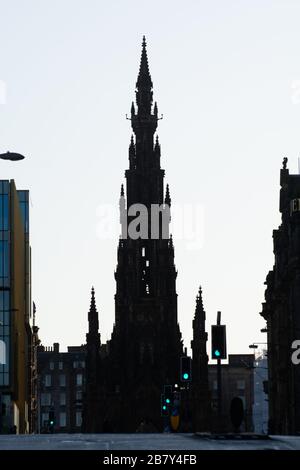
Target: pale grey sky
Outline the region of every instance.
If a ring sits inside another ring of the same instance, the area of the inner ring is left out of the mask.
[[[200,250],[189,250],[184,242],[174,240],[178,280],[177,284],[179,320],[185,343],[189,347],[196,293],[202,283],[208,333],[219,309],[228,330],[228,349],[230,353],[247,353],[250,342],[265,340],[259,329],[265,325],[259,318],[266,274],[273,264],[272,230],[278,226],[279,173],[283,156],[289,156],[289,169],[296,173],[300,146],[300,1],[229,1],[130,1],[18,0],[0,1],[0,151],[13,150],[26,154],[27,160],[17,163],[1,162],[1,179],[14,178],[19,189],[28,188],[31,193],[31,241],[33,253],[33,297],[37,306],[37,318],[43,343],[48,346],[57,340],[64,346],[85,343],[91,285],[95,287],[103,341],[109,339],[114,318],[115,269],[118,240],[101,241],[97,236],[98,210],[102,203],[118,205],[119,190],[128,164],[128,147],[131,133],[130,122],[125,119],[133,99],[140,57],[142,35],[146,34],[151,75],[154,83],[154,97],[164,118],[159,124],[158,132],[162,149],[162,160],[173,203],[199,204],[204,209],[204,244]]]

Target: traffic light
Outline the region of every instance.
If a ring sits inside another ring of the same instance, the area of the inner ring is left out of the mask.
[[[191,358],[186,356],[182,356],[180,359],[180,380],[183,382],[190,382],[192,378],[191,369]]]
[[[173,401],[173,392],[172,385],[165,385],[164,388],[164,393],[165,401],[166,405],[170,407],[172,405]]]
[[[226,326],[224,325],[212,325],[211,330],[211,337],[212,355],[212,359],[226,359],[227,355],[226,346]]]
[[[170,408],[168,404],[166,403],[166,399],[165,394],[162,394],[161,397],[161,415],[162,417],[166,417],[169,416]]]
[[[49,428],[52,433],[54,429],[55,420],[55,416],[54,411],[53,409],[49,411]]]
[[[54,410],[50,410],[49,413],[49,423],[50,425],[54,425],[54,418],[55,418],[54,414]]]

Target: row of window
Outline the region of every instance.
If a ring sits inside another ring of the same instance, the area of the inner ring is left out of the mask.
[[[0,292],[0,387],[9,385],[10,359],[10,322],[9,299],[10,291],[5,290]]]
[[[85,361],[74,361],[73,363],[73,367],[74,369],[81,368],[85,368]],[[49,368],[50,370],[54,370],[55,368],[55,363],[52,361],[50,361],[49,364]],[[63,370],[63,363],[64,362],[60,361],[58,363],[58,368],[59,370]]]
[[[65,412],[60,412],[58,418],[58,423],[55,424],[59,426],[59,427],[63,428],[67,426],[67,413]],[[82,412],[80,411],[76,411],[75,418],[75,426],[79,428],[82,424]],[[42,423],[41,423],[43,427],[47,427],[47,426],[49,419],[49,413],[42,413],[42,420],[41,418]]]
[[[53,405],[52,393],[46,392],[41,394],[41,405],[44,406],[49,406]],[[59,402],[60,406],[65,406],[66,404],[66,394],[65,392],[61,392],[59,396]],[[82,401],[82,392],[83,391],[79,390],[77,392],[76,390],[75,398],[78,402]]]
[[[49,364],[49,368],[50,370],[54,370],[55,366],[55,363],[54,362],[50,362]],[[63,362],[59,361],[58,364],[58,366],[59,370],[63,370]]]
[[[45,387],[51,387],[52,385],[52,378],[51,374],[46,374],[44,377],[44,383]],[[60,374],[59,377],[59,386],[64,387],[66,386],[66,375],[64,374]],[[76,374],[76,386],[82,386],[83,384],[83,374]]]

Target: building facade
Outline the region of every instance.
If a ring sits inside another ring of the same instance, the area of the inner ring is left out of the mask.
[[[281,223],[278,229],[273,231],[273,248],[275,259],[273,269],[267,274],[265,297],[261,314],[267,322],[268,352],[268,387],[269,409],[269,432],[273,434],[298,434],[300,430],[300,366],[292,363],[292,343],[300,338],[300,174],[290,174],[287,165],[287,158],[284,158],[280,176],[280,201]]]
[[[254,394],[254,355],[250,354],[234,354],[228,356],[228,364],[221,364],[222,390],[222,411],[221,422],[218,413],[218,399],[217,376],[217,365],[209,364],[208,369],[209,387],[211,391],[211,397],[212,415],[211,428],[213,431],[232,432],[235,430],[231,424],[230,409],[233,398],[237,397],[241,399],[243,403],[244,413],[244,419],[240,428],[241,432],[254,432],[253,416]]]
[[[54,343],[53,347],[49,347],[39,346],[37,355],[38,361],[38,433],[45,433],[55,432],[68,433],[81,432],[82,420],[82,406],[85,387],[86,361],[86,351],[85,346],[78,346],[68,347],[67,352],[60,352],[59,343]]]
[[[268,396],[266,386],[268,379],[268,370],[267,351],[264,350],[259,352],[255,356],[254,371],[254,395],[253,416],[254,432],[266,434],[268,433],[268,424],[269,420],[268,411]]]
[[[34,383],[34,357],[33,348],[35,347],[37,331],[33,329],[33,319],[31,305],[31,251],[29,241],[29,191],[16,191],[14,181],[1,180],[0,185],[0,397],[1,405],[0,428],[1,432],[27,433],[33,431],[35,426],[34,418],[36,401]]]

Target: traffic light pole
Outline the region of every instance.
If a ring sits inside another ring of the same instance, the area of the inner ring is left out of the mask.
[[[222,424],[222,384],[221,363],[221,359],[217,359],[217,387],[218,407],[218,426],[221,432]],[[217,313],[217,325],[221,325],[221,313],[219,310]]]
[[[222,417],[222,385],[221,366],[221,359],[218,359],[217,362],[217,384],[218,408],[218,418],[219,424],[220,424]]]

